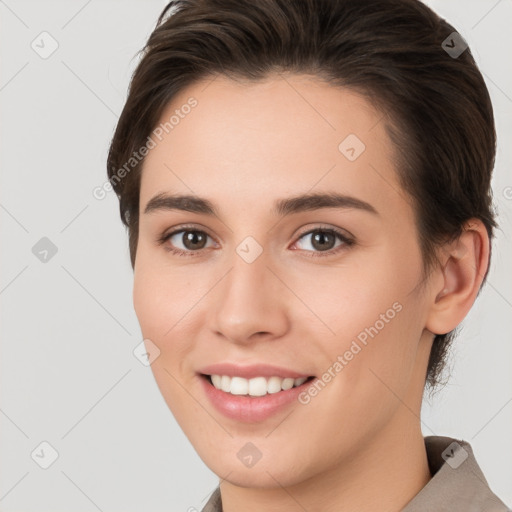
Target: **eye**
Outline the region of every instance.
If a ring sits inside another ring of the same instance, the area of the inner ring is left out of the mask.
[[[339,230],[332,228],[317,227],[302,234],[294,245],[300,244],[300,240],[309,238],[309,242],[298,248],[309,252],[311,257],[328,256],[342,251],[355,244],[354,240]],[[157,241],[168,252],[181,256],[195,256],[200,254],[202,250],[212,246],[207,245],[208,239],[211,238],[205,231],[196,229],[192,227],[183,226],[168,233],[164,233]]]
[[[179,230],[175,230],[169,233],[163,235],[158,239],[158,243],[164,245],[164,249],[174,254],[186,256],[195,256],[194,253],[199,252],[203,249],[207,248],[207,242],[208,238],[211,238],[206,232],[192,228],[186,229],[182,226]]]
[[[309,256],[317,257],[318,256],[328,256],[339,252],[354,244],[354,240],[350,238],[340,231],[333,228],[316,228],[301,235],[298,242],[295,243],[296,246],[302,238],[310,241],[306,243],[300,248],[314,253]],[[340,243],[336,245],[337,239]]]

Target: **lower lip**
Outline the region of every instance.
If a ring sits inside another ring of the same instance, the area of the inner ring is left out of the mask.
[[[233,395],[216,388],[210,383],[209,378],[199,375],[204,390],[207,396],[215,408],[227,417],[235,420],[241,422],[251,423],[263,421],[280,411],[293,402],[298,402],[298,395],[314,381],[314,379],[307,380],[302,385],[286,390],[258,397],[254,397],[246,395]]]

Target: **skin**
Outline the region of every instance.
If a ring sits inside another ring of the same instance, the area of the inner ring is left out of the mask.
[[[328,85],[313,77],[292,74],[271,76],[257,83],[235,82],[224,76],[195,83],[179,93],[161,114],[163,122],[192,95],[199,103],[146,156],[141,182],[139,239],[134,270],[133,302],[143,335],[158,347],[161,355],[151,364],[155,379],[170,410],[206,465],[221,478],[223,511],[335,511],[343,504],[343,511],[398,511],[422,489],[431,478],[420,425],[420,409],[433,333],[446,333],[459,324],[473,304],[488,263],[488,239],[481,221],[472,220],[460,238],[439,252],[440,264],[425,280],[412,203],[398,183],[393,162],[393,148],[386,133],[382,114],[355,92]],[[376,322],[396,302],[402,308],[308,404],[295,403],[265,421],[249,424],[226,418],[213,407],[205,395],[196,371],[206,364],[224,361],[277,364],[319,378],[351,345],[356,336]],[[275,200],[304,193],[337,191],[372,204],[377,214],[354,208],[332,208],[307,211],[280,217],[270,212]],[[219,216],[172,210],[143,213],[148,200],[160,192],[197,195],[211,200]],[[210,236],[204,247],[191,256],[179,256],[164,250],[172,246],[192,253],[179,234],[161,245],[157,238],[186,223]],[[320,227],[335,228],[351,234],[356,242],[349,246],[336,239],[329,248],[339,251],[326,257],[314,244],[309,230]],[[337,148],[348,134],[356,134],[367,148],[354,162],[349,161]],[[249,235],[264,249],[260,256],[249,265],[235,249]],[[250,440],[262,454],[261,459],[250,469],[239,461],[236,453]]]

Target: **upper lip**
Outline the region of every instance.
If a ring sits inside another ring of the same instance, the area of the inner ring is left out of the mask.
[[[241,365],[229,362],[222,362],[213,364],[203,367],[198,370],[199,373],[207,375],[224,375],[233,377],[236,376],[242,377],[248,379],[256,377],[270,377],[275,376],[283,378],[294,378],[309,377],[310,375],[297,372],[287,368],[262,363],[247,365]]]

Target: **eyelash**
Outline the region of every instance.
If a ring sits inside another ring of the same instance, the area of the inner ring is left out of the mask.
[[[318,232],[328,233],[334,235],[344,243],[336,248],[325,251],[305,251],[309,253],[308,257],[327,257],[335,254],[355,244],[355,240],[350,238],[340,231],[334,228],[320,226],[304,232],[299,235],[297,240],[299,240],[305,236]],[[186,232],[197,232],[202,233],[211,238],[204,230],[197,229],[193,226],[180,226],[179,228],[169,233],[165,233],[156,240],[159,245],[164,245],[171,237],[179,233]],[[186,257],[195,257],[202,251],[201,249],[194,251],[191,250],[185,251],[176,248],[164,246],[164,249],[169,252],[176,255]]]

